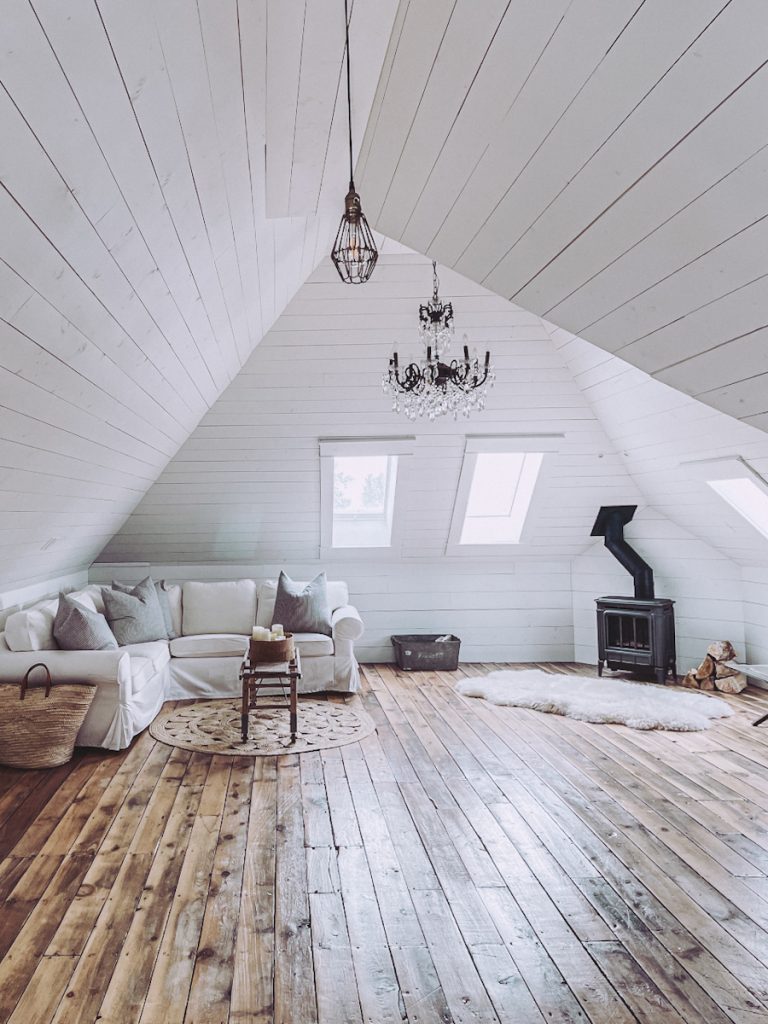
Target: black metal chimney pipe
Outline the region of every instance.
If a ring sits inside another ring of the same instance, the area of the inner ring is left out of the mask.
[[[655,597],[653,570],[624,539],[624,526],[631,521],[637,509],[636,506],[601,506],[591,533],[592,536],[602,536],[606,547],[629,573],[634,577],[635,599],[650,600]]]

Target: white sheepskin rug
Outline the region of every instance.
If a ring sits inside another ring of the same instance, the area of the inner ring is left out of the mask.
[[[648,683],[631,682],[616,678],[604,678],[548,673],[539,669],[496,671],[482,677],[464,679],[456,685],[457,691],[464,696],[482,698],[494,704],[528,708],[542,712],[560,714],[586,722],[621,724],[640,730],[660,729],[678,731],[693,731],[707,729],[713,719],[730,716],[733,712],[724,700],[701,693]]]

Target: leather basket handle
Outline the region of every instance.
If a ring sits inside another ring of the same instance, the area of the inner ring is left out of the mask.
[[[20,685],[21,689],[20,699],[24,700],[26,694],[29,678],[32,672],[37,668],[41,668],[45,671],[46,675],[45,697],[47,698],[50,694],[52,684],[52,680],[50,672],[47,666],[43,663],[36,663],[29,668],[25,674],[23,679]]]

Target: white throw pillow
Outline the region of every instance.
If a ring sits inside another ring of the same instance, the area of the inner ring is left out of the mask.
[[[256,619],[256,625],[266,627],[272,626],[277,589],[277,580],[267,580],[258,587],[258,601]],[[345,606],[349,603],[349,596],[347,583],[343,581],[328,581],[327,586],[327,595],[329,608],[332,614],[337,608]]]
[[[173,632],[176,636],[182,636],[182,589],[181,585],[168,583],[164,580],[160,582],[166,595],[171,613]]]
[[[53,625],[58,605],[58,600],[50,600],[10,615],[5,624],[5,640],[11,651],[22,652],[59,649],[53,634]]]
[[[185,582],[182,587],[183,595],[182,635],[195,635],[207,633],[227,633],[250,635],[255,621],[256,603],[256,583],[252,580],[244,579],[239,581],[210,583],[204,582]]]
[[[86,588],[78,591],[67,592],[67,596],[92,611],[102,614],[104,613],[103,599],[100,599],[101,608],[98,607],[95,595],[91,592],[90,588]]]

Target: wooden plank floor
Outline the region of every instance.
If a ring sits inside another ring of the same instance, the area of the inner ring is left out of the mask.
[[[70,765],[49,772],[0,770],[0,1021],[25,1024],[108,1022],[154,1024],[313,1024],[468,1024],[565,1022],[751,1024],[768,1021],[768,727],[751,729],[750,721],[768,710],[768,693],[753,689],[729,700],[737,714],[704,733],[643,733],[458,698],[454,680],[494,666],[464,666],[462,673],[400,674],[388,666],[366,666],[363,698],[378,732],[359,743],[318,753],[258,759],[204,756],[164,746],[145,733],[120,755],[82,750]]]

